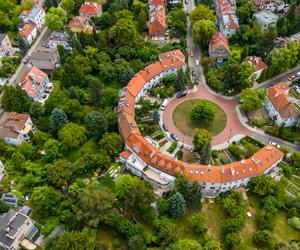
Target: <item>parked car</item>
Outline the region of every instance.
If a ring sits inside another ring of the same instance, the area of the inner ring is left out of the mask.
[[[194,51],[190,50],[190,56],[193,57],[193,52]]]
[[[181,91],[179,92],[178,92],[176,96],[178,97],[176,98],[180,98],[187,95],[187,92],[185,91]]]
[[[170,136],[173,140],[178,141],[178,138],[173,132]]]
[[[295,91],[299,94],[300,94],[300,87],[296,85],[297,86],[294,86]]]
[[[300,71],[295,74],[296,77],[300,77]]]
[[[163,125],[163,130],[167,132],[168,131],[168,127],[164,124]]]
[[[296,77],[297,76],[293,75],[289,77],[288,80],[289,81],[293,81]]]
[[[195,65],[198,66],[199,66],[199,60],[195,60]]]

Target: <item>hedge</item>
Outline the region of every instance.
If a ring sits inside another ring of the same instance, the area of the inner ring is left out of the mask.
[[[167,150],[168,153],[173,153],[177,146],[177,141],[176,141],[172,142],[172,143]]]

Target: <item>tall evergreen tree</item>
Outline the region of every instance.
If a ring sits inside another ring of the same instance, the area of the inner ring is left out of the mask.
[[[184,215],[186,211],[186,204],[183,195],[180,193],[177,192],[171,196],[168,201],[168,206],[169,212],[172,217],[176,218],[180,217]]]
[[[64,126],[68,123],[68,118],[66,114],[60,109],[56,108],[54,109],[53,110],[50,119],[50,126],[53,132],[56,133]]]

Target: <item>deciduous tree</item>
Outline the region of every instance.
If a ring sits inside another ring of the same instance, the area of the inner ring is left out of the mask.
[[[202,48],[206,48],[208,45],[211,38],[216,32],[217,30],[214,22],[210,20],[199,20],[194,23],[193,28],[194,39],[196,43],[198,43]]]
[[[69,123],[63,127],[59,132],[58,135],[60,140],[71,149],[74,148],[76,148],[85,142],[87,138],[86,137],[86,130],[81,126],[74,123]]]
[[[62,30],[64,29],[64,25],[67,21],[67,19],[65,11],[61,8],[59,8],[51,7],[47,13],[45,19],[45,23],[48,28],[52,30]]]

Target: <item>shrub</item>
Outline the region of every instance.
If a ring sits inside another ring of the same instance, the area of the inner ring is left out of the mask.
[[[271,243],[271,232],[267,230],[259,230],[255,232],[252,239],[253,243],[257,246],[264,247],[269,246]]]
[[[177,146],[177,141],[173,141],[172,143],[167,150],[168,153],[173,153]]]
[[[243,159],[244,157],[245,159],[244,152],[236,145],[232,144],[228,147],[228,151],[233,155],[239,160]]]
[[[288,224],[292,227],[298,230],[300,230],[300,219],[299,217],[295,217],[295,216],[289,219],[288,220]]]
[[[184,151],[181,150],[177,151],[175,155],[177,159],[181,160],[183,156],[183,152]]]

